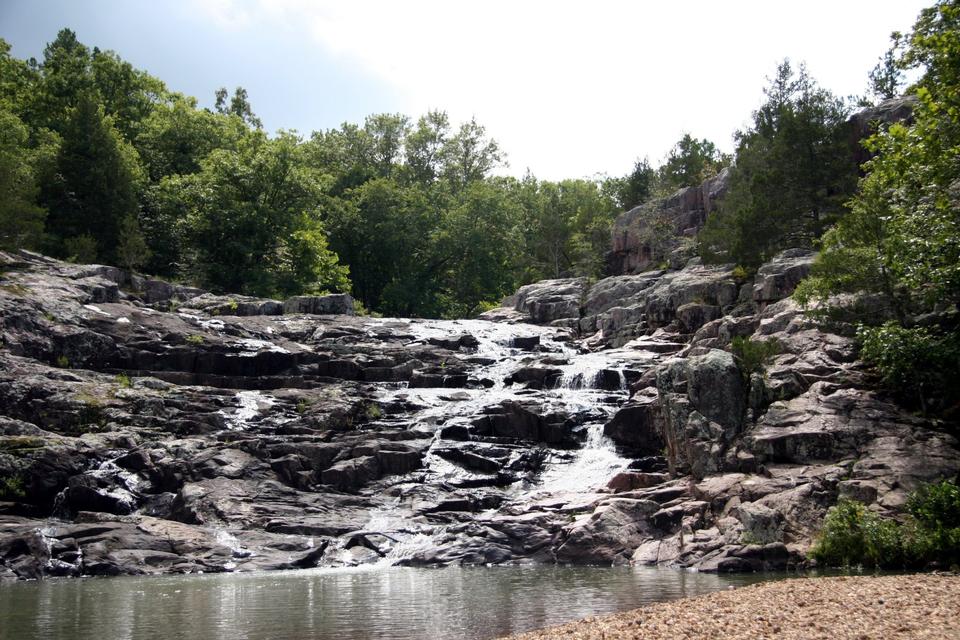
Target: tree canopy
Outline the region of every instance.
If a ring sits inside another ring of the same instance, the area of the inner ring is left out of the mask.
[[[734,262],[747,267],[756,267],[779,250],[790,247],[810,247],[829,225],[836,221],[843,212],[843,205],[855,188],[857,173],[846,124],[850,106],[819,86],[802,65],[796,71],[789,60],[783,60],[765,90],[766,101],[753,115],[753,126],[736,134],[737,148],[728,191],[717,214],[710,217],[700,237],[701,253],[707,261]]]

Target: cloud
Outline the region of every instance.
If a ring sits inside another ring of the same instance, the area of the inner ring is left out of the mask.
[[[484,2],[414,1],[204,0],[211,17],[229,27],[267,28],[277,24],[313,39],[327,55],[355,63],[394,88],[403,103],[384,105],[384,111],[401,111],[415,116],[433,107],[447,110],[456,121],[476,117],[508,152],[512,173],[519,174],[529,167],[536,175],[553,179],[586,176],[597,172],[626,173],[636,157],[649,156],[656,164],[683,132],[708,138],[730,151],[732,131],[743,126],[761,101],[764,81],[782,57],[808,61],[809,70],[823,85],[841,95],[863,91],[867,72],[884,49],[890,30],[908,29],[923,3],[898,0],[843,2],[812,0],[805,4],[751,1],[669,3],[559,0],[552,2],[489,0]]]

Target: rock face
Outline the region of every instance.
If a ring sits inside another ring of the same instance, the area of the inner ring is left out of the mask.
[[[802,249],[792,249],[781,252],[769,262],[761,266],[756,275],[752,296],[754,301],[760,309],[771,303],[776,302],[789,296],[801,281],[809,275],[815,256],[813,251]]]
[[[654,255],[645,238],[654,221],[665,224],[677,238],[694,238],[705,223],[707,216],[716,209],[726,192],[729,182],[730,169],[726,167],[716,176],[707,180],[698,186],[682,188],[669,197],[652,205],[641,205],[622,214],[616,219],[612,231],[612,250],[606,257],[606,272],[612,275],[644,272],[665,257]]]
[[[348,297],[275,300],[222,296],[125,274],[111,267],[71,265],[26,252],[0,254],[0,578],[236,571],[354,565],[371,562],[417,565],[537,562],[680,565],[707,571],[761,570],[800,564],[829,507],[841,496],[855,497],[881,512],[899,514],[911,489],[960,471],[957,439],[871,391],[850,339],[814,326],[787,296],[809,267],[811,254],[788,250],[760,269],[754,282],[740,282],[729,268],[690,263],[680,270],[611,277],[588,287],[584,280],[549,281],[526,287],[488,320],[414,321],[356,317]],[[775,342],[778,352],[762,373],[743,374],[728,348],[735,336]]]
[[[731,169],[726,168],[717,175],[696,186],[682,188],[667,198],[636,207],[620,214],[613,224],[611,235],[612,248],[605,258],[605,271],[607,275],[637,274],[652,269],[665,262],[673,269],[681,268],[692,254],[690,242],[704,226],[709,215],[718,209],[728,189]],[[876,126],[910,120],[916,101],[915,96],[902,96],[861,110],[851,116],[848,123],[851,154],[860,167],[871,155],[860,143],[875,132]],[[656,237],[658,247],[655,251],[651,246],[651,236]],[[671,237],[664,238],[664,230]]]

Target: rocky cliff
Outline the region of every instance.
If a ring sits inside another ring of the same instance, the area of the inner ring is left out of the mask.
[[[25,252],[0,254],[0,578],[275,569],[379,563],[435,566],[453,563],[647,563],[722,571],[779,568],[800,562],[827,508],[843,494],[896,514],[909,491],[926,481],[958,474],[957,440],[874,393],[847,337],[812,326],[786,296],[809,269],[811,254],[790,250],[763,267],[754,281],[739,281],[729,269],[691,263],[679,270],[608,278],[591,285],[584,280],[548,281],[522,288],[507,306],[471,322],[357,318],[347,297],[300,298],[285,302],[222,296],[129,275],[111,267],[70,265]],[[776,341],[779,353],[763,372],[745,375],[727,349],[736,335]]]
[[[696,186],[684,187],[668,197],[640,205],[620,214],[613,223],[611,234],[611,250],[605,257],[605,274],[610,275],[632,274],[644,272],[662,264],[678,270],[694,255],[694,243],[696,236],[705,224],[708,216],[719,208],[728,189],[731,169],[726,168],[717,175]],[[871,158],[861,142],[874,133],[878,127],[892,123],[910,121],[916,100],[915,96],[904,96],[887,100],[875,106],[864,108],[851,115],[847,123],[850,151],[858,167]]]

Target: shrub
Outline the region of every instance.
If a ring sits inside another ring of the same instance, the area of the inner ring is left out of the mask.
[[[193,334],[186,337],[186,342],[192,345],[197,346],[204,344],[204,337],[201,335]]]
[[[960,392],[957,382],[960,377],[960,337],[955,333],[943,333],[923,327],[904,328],[893,321],[878,327],[860,326],[857,333],[861,358],[878,372],[884,385],[907,402],[918,404],[926,415],[930,409],[939,410],[948,409],[960,401]]]
[[[819,562],[831,566],[858,565],[889,568],[924,567],[932,564],[950,567],[960,565],[960,487],[948,480],[919,488],[907,501],[908,516],[902,526],[892,519],[881,517],[859,502],[842,498],[829,510],[822,530],[809,554]]]
[[[23,478],[18,474],[13,474],[0,480],[0,499],[13,500],[17,500],[26,497]]]
[[[121,373],[116,375],[115,380],[118,385],[122,388],[132,388],[132,383],[131,379],[126,373]]]
[[[873,567],[900,565],[902,557],[902,543],[899,528],[895,521],[885,519],[869,510],[864,504],[843,497],[829,511],[819,538],[810,553],[819,562],[833,566],[863,565]]]
[[[763,341],[755,341],[745,337],[738,336],[731,339],[731,351],[745,380],[749,380],[752,373],[762,372],[766,364],[781,351],[781,344],[775,339],[770,339]]]
[[[954,483],[944,481],[920,488],[907,501],[907,509],[911,517],[905,532],[906,550],[911,559],[915,561],[933,561],[949,566],[960,564],[960,488]]]

